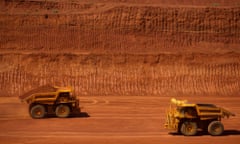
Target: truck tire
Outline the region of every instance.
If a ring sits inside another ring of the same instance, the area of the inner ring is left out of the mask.
[[[45,116],[46,111],[44,106],[39,104],[32,106],[30,110],[30,114],[32,118],[37,119],[44,118]]]
[[[69,106],[61,104],[62,105],[57,106],[55,112],[57,117],[61,118],[65,118],[69,116],[70,114],[70,110]]]
[[[208,133],[213,136],[217,136],[221,135],[224,131],[224,127],[222,123],[219,121],[212,121],[208,126]]]
[[[182,122],[181,129],[180,130],[183,135],[188,136],[193,136],[197,134],[197,126],[196,122],[184,122],[183,124]]]

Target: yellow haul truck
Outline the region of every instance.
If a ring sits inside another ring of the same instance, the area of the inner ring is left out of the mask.
[[[22,102],[25,102],[29,104],[29,113],[31,117],[36,119],[43,118],[47,115],[45,114],[55,113],[57,117],[64,118],[69,116],[71,112],[77,111],[80,112],[79,103],[79,99],[78,101],[77,97],[72,94],[72,89],[69,87],[60,87],[45,85],[47,86],[43,86],[36,89],[34,89],[23,95],[19,96]]]
[[[224,127],[222,123],[221,124],[221,119],[226,117],[229,118],[230,116],[234,116],[236,115],[232,113],[223,108],[215,106],[216,105],[210,104],[195,104],[187,103],[187,101],[183,101],[177,100],[173,98],[171,101],[170,107],[168,111],[166,113],[167,117],[166,118],[165,128],[170,129],[171,129],[186,136],[191,136],[196,135],[198,130],[200,129],[204,131],[206,131],[211,135],[216,136],[221,135],[224,131]]]

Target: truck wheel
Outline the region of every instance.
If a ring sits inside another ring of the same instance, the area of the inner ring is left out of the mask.
[[[60,105],[59,106],[58,105],[56,109],[55,113],[56,111],[56,116],[61,118],[65,118],[69,116],[70,112],[70,110],[69,106],[65,105]]]
[[[197,124],[194,122],[185,122],[181,125],[181,129],[180,130],[183,135],[188,136],[192,136],[196,135],[197,131]]]
[[[32,106],[30,110],[30,114],[32,118],[37,119],[44,118],[45,117],[45,113],[46,111],[44,106],[42,105],[38,105],[40,104]]]
[[[222,134],[224,130],[224,128],[223,124],[219,121],[212,121],[208,126],[208,133],[213,136],[218,136]]]

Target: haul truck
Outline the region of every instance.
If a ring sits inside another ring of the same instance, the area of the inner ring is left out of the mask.
[[[166,119],[165,128],[171,129],[186,136],[191,136],[196,135],[199,129],[208,132],[210,135],[215,136],[221,135],[224,131],[224,127],[221,121],[221,119],[226,117],[229,118],[230,116],[234,116],[236,115],[232,113],[225,109],[221,107],[218,107],[213,104],[195,104],[187,103],[187,101],[185,101],[177,100],[173,98],[171,101],[170,107],[168,111],[166,113]]]
[[[64,118],[69,117],[70,113],[76,111],[80,112],[79,101],[76,96],[75,97],[72,93],[72,88],[70,87],[62,87],[52,86],[46,85],[32,90],[25,94],[21,96],[19,96],[22,102],[26,102],[29,106],[29,113],[32,118],[37,119],[44,118],[47,114],[54,113],[57,117]]]

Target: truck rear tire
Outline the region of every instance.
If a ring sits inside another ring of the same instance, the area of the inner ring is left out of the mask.
[[[69,116],[70,114],[70,110],[69,106],[61,104],[62,105],[57,106],[55,112],[57,117],[61,118],[65,118]]]
[[[223,124],[219,121],[212,121],[208,126],[208,133],[213,136],[218,136],[222,134],[224,130],[224,128]]]
[[[44,106],[39,104],[32,106],[30,110],[30,114],[32,118],[37,119],[44,118],[45,116],[46,111]]]
[[[183,124],[182,122],[181,129],[180,130],[183,135],[188,136],[193,136],[197,134],[197,124],[194,122],[184,122]]]

